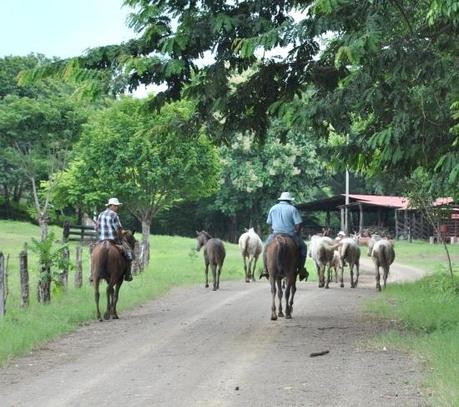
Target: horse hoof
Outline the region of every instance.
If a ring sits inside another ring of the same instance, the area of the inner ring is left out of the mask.
[[[283,312],[279,312],[278,315],[278,317],[284,317],[284,313]]]
[[[292,316],[289,314],[287,314],[285,318],[288,319],[292,319]]]
[[[212,290],[215,291],[218,289],[215,287],[214,286]]]
[[[206,283],[205,288],[208,288],[210,286],[207,284]]]
[[[343,282],[342,284],[341,282],[340,287],[343,288],[344,286]]]
[[[250,283],[250,279],[246,279],[245,281],[246,283]]]
[[[104,314],[104,318],[105,320],[109,320],[110,319],[110,315],[108,314]]]
[[[271,318],[272,322],[273,321],[277,320],[277,316],[276,315],[272,315]]]
[[[327,285],[326,284],[325,289],[329,289],[329,286]]]
[[[119,319],[119,318],[117,314],[116,313],[113,317],[113,319]]]

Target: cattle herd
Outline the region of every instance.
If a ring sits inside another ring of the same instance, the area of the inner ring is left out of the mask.
[[[339,232],[337,237],[333,239],[322,234],[311,235],[308,253],[312,259],[316,268],[319,287],[329,288],[329,284],[332,280],[332,268],[334,272],[334,280],[337,284],[339,275],[340,286],[344,288],[344,267],[349,267],[351,288],[356,288],[358,284],[362,240],[358,233],[347,237],[343,232]],[[382,269],[383,285],[385,289],[390,267],[395,257],[393,242],[378,235],[372,235],[370,239],[364,243],[368,245],[368,256],[372,258],[375,267],[376,283],[377,290],[381,290],[380,278]],[[246,282],[255,281],[255,271],[257,262],[263,251],[263,242],[254,229],[250,227],[239,238],[239,245],[243,259],[245,278]],[[215,248],[202,240],[203,233],[212,244],[217,240],[221,250],[224,254],[223,243],[217,239],[213,239],[206,231],[197,232],[198,238],[198,247],[204,247],[204,257],[206,269],[206,287],[208,287],[207,271],[210,265],[213,272],[214,282],[214,290],[218,288],[219,277],[223,263],[224,255],[219,257],[212,254]]]
[[[314,262],[319,280],[319,287],[329,288],[329,284],[332,280],[332,269],[334,273],[334,280],[337,284],[339,275],[340,286],[344,288],[344,267],[349,266],[351,288],[356,288],[359,281],[360,253],[361,242],[359,233],[347,237],[341,231],[335,239],[321,234],[312,235],[310,239],[308,254]],[[380,278],[380,270],[382,270],[384,289],[386,285],[386,281],[389,273],[389,269],[395,258],[394,246],[392,241],[377,235],[372,235],[370,239],[363,244],[368,244],[368,256],[372,258],[375,267],[376,281],[376,289],[381,291]],[[244,265],[245,282],[255,281],[255,271],[258,260],[263,251],[263,243],[260,237],[253,228],[245,230],[239,238],[239,245]],[[223,241],[212,238],[208,246],[201,236],[205,235],[208,241],[212,237],[206,231],[197,232],[198,238],[198,248],[204,247],[204,258],[206,269],[206,287],[208,287],[207,278],[207,270],[209,266],[215,270],[215,278],[218,279],[225,255],[213,256],[215,239],[220,250],[224,254]],[[217,281],[213,288],[218,288]]]

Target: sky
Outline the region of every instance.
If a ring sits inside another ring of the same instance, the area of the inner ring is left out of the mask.
[[[126,19],[130,11],[128,7],[122,7],[122,0],[0,0],[0,57],[11,55],[26,55],[32,53],[41,53],[48,57],[59,57],[63,58],[80,55],[88,48],[112,44],[116,44],[134,37],[134,33],[126,26]]]

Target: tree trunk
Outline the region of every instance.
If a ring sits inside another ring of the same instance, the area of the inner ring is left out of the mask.
[[[141,268],[144,269],[149,263],[150,254],[149,251],[150,246],[149,244],[149,240],[151,224],[151,217],[144,217],[141,222],[142,224],[142,237],[141,252],[141,256],[140,260]]]
[[[38,217],[38,221],[40,228],[41,236],[41,240],[44,241],[48,236],[48,222],[49,220],[46,214],[44,213],[40,213]]]

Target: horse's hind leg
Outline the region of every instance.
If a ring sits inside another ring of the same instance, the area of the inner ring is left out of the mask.
[[[271,309],[272,311],[271,316],[271,320],[277,320],[276,307],[275,301],[276,295],[276,282],[275,282],[273,277],[271,275],[269,278],[271,287],[272,299],[272,305]]]
[[[251,256],[249,256],[247,272],[246,277],[246,282],[250,282],[253,277],[253,257]]]
[[[119,319],[118,315],[117,314],[117,300],[118,302],[120,288],[122,284],[123,280],[121,278],[121,282],[117,284],[114,293],[114,295],[112,307],[112,315],[113,319]]]
[[[209,287],[208,280],[208,274],[209,264],[207,261],[205,264],[205,287],[207,288]]]
[[[106,311],[104,314],[104,319],[106,320],[110,319],[112,307],[113,293],[113,287],[109,284],[108,283],[106,291],[107,297],[107,306]]]
[[[95,278],[94,280],[95,298],[97,314],[96,316],[99,321],[103,321],[102,317],[101,316],[99,304],[100,296],[99,288],[100,280],[99,278]]]
[[[380,279],[379,266],[377,265],[375,265],[376,277],[376,289],[379,291],[381,291]]]
[[[384,266],[383,269],[384,273],[383,278],[383,286],[385,290],[386,287],[386,281],[388,277],[389,271],[389,266]]]
[[[285,303],[286,313],[285,318],[287,319],[291,319],[291,307],[290,300],[291,288],[291,284],[290,280],[287,280],[287,282],[285,290]]]
[[[252,278],[252,282],[255,282],[256,281],[255,276],[256,266],[258,259],[258,257],[254,257],[253,265],[251,274]]]
[[[328,289],[329,287],[329,283],[331,279],[331,266],[329,263],[327,267],[327,264],[324,268],[324,275],[325,273],[325,268],[327,268],[327,278],[325,288]]]
[[[357,262],[355,263],[356,271],[356,277],[354,285],[354,288],[357,288],[359,277],[359,262]]]
[[[221,264],[220,263],[217,267],[217,275],[216,273],[217,281],[217,289],[219,289],[219,285],[221,272],[222,268],[223,265]]]
[[[278,317],[284,317],[283,309],[282,304],[283,291],[282,286],[282,279],[277,278],[279,279],[276,280],[278,293],[279,305]]]
[[[248,269],[247,261],[247,257],[244,255],[243,254],[244,269],[245,277],[245,281],[246,283],[250,282],[250,273]],[[249,266],[250,268],[250,264],[249,262]]]
[[[211,268],[213,280],[213,291],[217,290],[217,269],[216,271],[217,266],[215,264],[211,264]]]
[[[285,293],[286,303],[286,319],[291,319],[292,317],[293,308],[294,298],[296,291],[296,277],[292,282],[287,284],[286,295]]]

